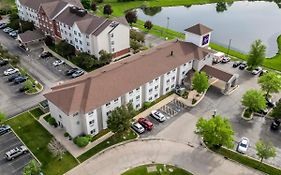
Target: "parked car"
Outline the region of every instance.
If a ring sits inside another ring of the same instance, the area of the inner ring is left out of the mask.
[[[255,68],[252,72],[253,75],[257,75],[261,73],[262,69],[261,67],[256,67],[258,68]]]
[[[147,130],[152,130],[153,128],[153,123],[147,119],[145,118],[139,118],[138,120],[138,124],[139,123]]]
[[[230,58],[228,57],[224,57],[221,62],[222,63],[226,63],[230,62]]]
[[[269,71],[265,70],[262,70],[259,75],[260,76],[261,76],[267,73]]]
[[[9,27],[7,27],[3,29],[3,32],[8,33],[13,31],[13,29]]]
[[[6,59],[1,59],[0,62],[0,66],[4,66],[8,64],[10,62]]]
[[[247,66],[247,64],[244,60],[239,66],[239,67],[240,70],[244,70]]]
[[[5,76],[11,75],[20,71],[16,68],[10,68],[4,71],[4,73]]]
[[[137,132],[140,134],[144,133],[145,129],[144,128],[140,123],[136,122],[134,123],[132,123],[131,127]]]
[[[67,76],[70,76],[71,75],[80,69],[76,68],[72,68],[68,70],[65,72],[66,77]]]
[[[41,58],[45,58],[54,56],[51,54],[53,53],[47,52],[49,51],[45,51],[43,52],[38,56]]]
[[[62,60],[57,60],[53,62],[53,64],[54,66],[58,66],[64,64],[64,61]]]
[[[21,147],[17,147],[5,153],[5,158],[8,160],[12,160],[17,157],[22,155],[28,152],[28,149],[24,146],[19,146]]]
[[[14,83],[17,84],[25,82],[28,78],[29,77],[23,76],[18,76],[20,77],[16,77],[14,80]]]
[[[271,125],[271,129],[274,130],[278,130],[281,123],[280,120],[279,120],[276,119],[272,121]]]
[[[4,29],[7,25],[6,23],[0,23],[0,29]]]
[[[160,122],[164,122],[166,119],[165,115],[160,112],[161,111],[153,110],[151,113],[152,117],[159,121]]]
[[[12,37],[17,37],[18,33],[18,30],[16,30],[11,32],[8,34]]]
[[[75,78],[80,76],[84,74],[84,71],[79,69],[80,70],[75,71],[71,76],[73,77],[71,78]]]
[[[9,83],[10,82],[15,81],[13,80],[21,75],[19,74],[15,74],[11,76],[8,78]]]
[[[0,128],[0,135],[2,135],[11,131],[11,127],[8,125],[1,125]]]
[[[245,154],[249,146],[249,139],[245,137],[242,137],[240,141],[237,146],[237,151],[241,153]]]
[[[241,63],[242,62],[236,61],[234,62],[232,67],[234,68],[238,67]]]
[[[271,99],[266,97],[265,100],[266,98],[266,103],[267,107],[272,108],[276,106],[276,103]]]

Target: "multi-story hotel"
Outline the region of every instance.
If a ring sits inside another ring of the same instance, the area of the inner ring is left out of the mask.
[[[96,70],[85,75],[52,88],[52,91],[44,95],[48,99],[51,114],[56,120],[59,126],[62,127],[73,137],[83,134],[96,134],[101,130],[107,128],[107,120],[112,110],[119,106],[131,102],[135,109],[140,109],[144,102],[150,102],[168,93],[174,89],[176,85],[181,85],[189,73],[195,70],[200,71],[202,69],[212,76],[216,76],[226,82],[226,87],[234,86],[237,77],[212,67],[213,52],[208,49],[211,33],[211,29],[199,24],[187,29],[186,30],[186,37],[185,41],[170,41],[149,50],[134,55],[116,63],[111,64]]]
[[[99,57],[99,51],[104,50],[113,54],[113,57],[117,57],[129,52],[129,26],[124,17],[111,20],[89,14],[83,7],[79,0],[16,0],[19,17],[23,20],[33,22],[36,27],[42,31],[45,35],[49,35],[57,41],[64,40],[75,47],[79,51],[88,53],[97,57]]]

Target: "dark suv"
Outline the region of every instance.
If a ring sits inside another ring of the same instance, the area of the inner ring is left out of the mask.
[[[3,125],[1,126],[0,127],[0,135],[2,135],[11,131],[11,129],[9,125]]]

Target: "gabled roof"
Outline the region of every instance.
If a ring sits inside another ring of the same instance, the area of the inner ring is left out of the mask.
[[[224,71],[218,68],[213,67],[208,65],[206,65],[200,70],[206,72],[206,74],[219,79],[220,80],[224,81],[225,82],[229,82],[229,81],[234,75],[230,73]]]
[[[18,35],[18,39],[23,43],[28,43],[33,41],[37,41],[37,40],[45,38],[45,36],[41,31],[37,30],[31,31],[29,30],[23,33],[21,33]]]
[[[196,34],[201,36],[208,33],[212,31],[213,30],[204,25],[200,24],[197,24],[189,28],[185,29],[185,31]]]
[[[19,0],[20,4],[21,4],[30,8],[35,9],[33,10],[38,10],[40,6],[41,5],[45,3],[48,3],[53,2],[58,0]],[[78,7],[84,8],[83,7],[83,6],[80,1],[81,0],[59,0],[73,5],[74,5]]]
[[[45,94],[45,97],[68,115],[79,111],[80,112],[86,113],[103,105],[110,101],[115,99],[148,82],[183,64],[195,59],[203,59],[205,55],[211,52],[207,49],[201,48],[191,43],[180,41],[170,41],[146,51],[142,52],[116,63],[108,65],[80,77],[76,79],[65,82],[65,83],[52,88],[52,92]],[[171,50],[174,53],[171,55]]]
[[[50,2],[41,4],[41,7],[44,11],[48,17],[50,19],[51,19],[57,15],[61,10],[63,10],[67,4],[68,3],[60,0],[58,0],[56,1]]]

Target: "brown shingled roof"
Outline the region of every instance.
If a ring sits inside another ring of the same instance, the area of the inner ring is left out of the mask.
[[[200,70],[206,72],[206,74],[219,79],[225,82],[228,82],[233,76],[233,74],[229,73],[214,67],[207,65],[206,65]]]
[[[37,30],[31,31],[29,30],[23,33],[20,33],[18,36],[19,40],[23,43],[27,43],[41,39],[45,38],[45,36],[41,31]]]
[[[38,10],[40,6],[41,5],[45,3],[48,3],[53,2],[58,0],[19,0],[22,5],[29,7],[33,9]],[[78,7],[79,7],[83,8],[83,6],[80,1],[81,0],[59,0],[61,1],[69,3]]]
[[[92,72],[73,80],[68,81],[62,84],[52,88],[52,92],[45,94],[45,97],[67,114],[71,114],[79,111],[85,113],[97,108],[114,99],[115,99],[157,77],[164,74],[193,59],[203,59],[204,53],[208,53],[207,49],[199,47],[191,43],[187,43],[182,41],[171,41],[158,46],[149,50],[142,52],[116,63],[105,66]],[[169,55],[173,50],[173,56]],[[76,90],[68,90],[73,88]]]
[[[41,6],[44,11],[48,17],[50,19],[51,19],[57,15],[67,4],[66,2],[58,0],[58,1],[49,2],[47,3],[43,3]]]
[[[212,31],[213,30],[204,25],[200,24],[197,24],[189,28],[185,29],[185,31],[199,35],[203,35],[208,33]]]

